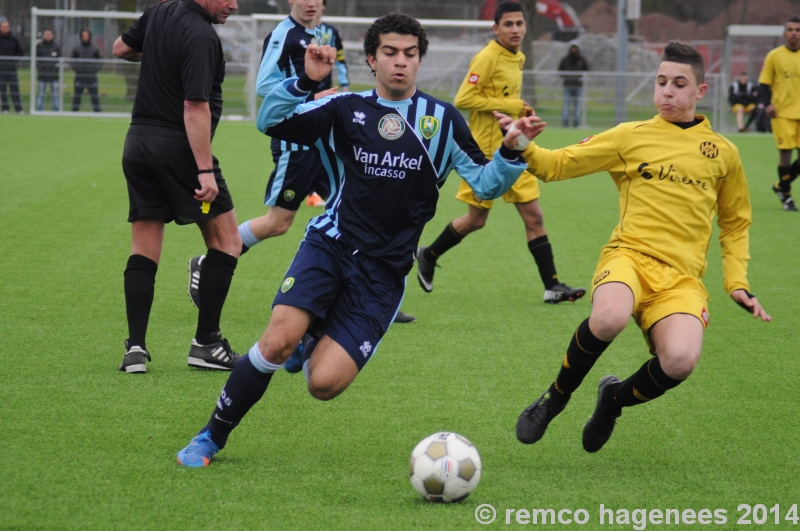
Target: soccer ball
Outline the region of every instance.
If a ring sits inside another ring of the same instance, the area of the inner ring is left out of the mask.
[[[471,442],[462,436],[452,432],[439,432],[424,438],[412,451],[409,469],[411,483],[420,495],[430,501],[448,503],[462,501],[476,488],[481,476],[481,460],[477,450]]]

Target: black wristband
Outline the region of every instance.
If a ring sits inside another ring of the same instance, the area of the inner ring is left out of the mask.
[[[747,307],[744,303],[740,302],[737,301],[737,304],[750,313],[753,313],[753,308],[751,308]],[[755,298],[755,295],[751,294],[748,290],[744,290],[749,299],[751,299]]]
[[[297,88],[301,91],[305,92],[309,92],[316,88],[319,85],[320,81],[316,81],[311,79],[308,75],[304,73],[297,81]]]
[[[199,174],[203,174],[214,173],[214,169],[201,169],[197,172],[199,176]]]
[[[501,145],[499,149],[499,154],[505,159],[512,162],[521,160],[521,151],[509,149],[505,145]]]

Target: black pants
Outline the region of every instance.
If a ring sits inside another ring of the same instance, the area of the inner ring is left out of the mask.
[[[19,92],[19,85],[16,68],[13,70],[0,70],[0,99],[2,102],[2,111],[8,111],[10,107],[6,91],[6,86],[8,86],[8,90],[15,109],[18,113],[23,110]]]
[[[72,111],[75,112],[79,110],[81,103],[81,96],[85,88],[91,97],[92,105],[94,112],[101,112],[98,94],[98,82],[96,77],[88,78],[82,78],[76,77],[74,85],[74,95],[72,105]]]

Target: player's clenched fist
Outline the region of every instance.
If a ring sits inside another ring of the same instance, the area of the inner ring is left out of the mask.
[[[317,81],[321,81],[329,74],[336,59],[336,49],[329,45],[323,45],[311,44],[306,48],[305,61],[305,73],[311,79]]]

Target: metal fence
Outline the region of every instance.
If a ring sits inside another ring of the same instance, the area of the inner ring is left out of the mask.
[[[130,116],[139,68],[137,64],[116,59],[78,60],[65,57],[54,59],[5,57],[17,63],[20,93],[30,113],[93,116]],[[232,16],[225,25],[215,25],[222,42],[226,60],[226,78],[223,87],[223,119],[254,119],[259,103],[254,88],[264,38],[285,17],[281,15]],[[416,82],[420,89],[451,102],[467,71],[470,60],[492,37],[490,21],[423,20],[431,43]],[[580,97],[578,128],[606,128],[615,125],[614,102],[620,73],[609,71],[591,71],[582,74],[583,86]],[[107,49],[119,33],[119,26],[125,27],[138,17],[138,13],[46,10],[32,8],[32,28],[73,26],[80,27],[75,21],[106,28],[102,42]],[[553,125],[562,125],[563,79],[559,71],[538,68],[523,72],[523,98],[535,107],[538,114]],[[374,86],[374,77],[365,63],[361,40],[365,27],[373,22],[372,18],[326,17],[326,22],[339,26],[344,42],[352,90],[364,90]],[[627,120],[646,119],[657,113],[651,103],[654,71],[625,73]],[[709,94],[700,103],[698,111],[708,116],[717,128],[725,130],[727,110],[727,86],[721,84],[722,74],[708,74]],[[76,111],[77,96],[84,83],[77,79],[75,69],[83,62],[95,62],[99,67],[96,86],[100,112],[95,112],[90,95],[84,92]],[[53,108],[49,91],[44,101],[39,100],[40,88],[51,88],[40,83],[39,72],[47,64],[57,66],[58,79],[55,92],[58,105]],[[62,17],[74,21],[67,25]],[[37,48],[32,40],[31,49]]]

